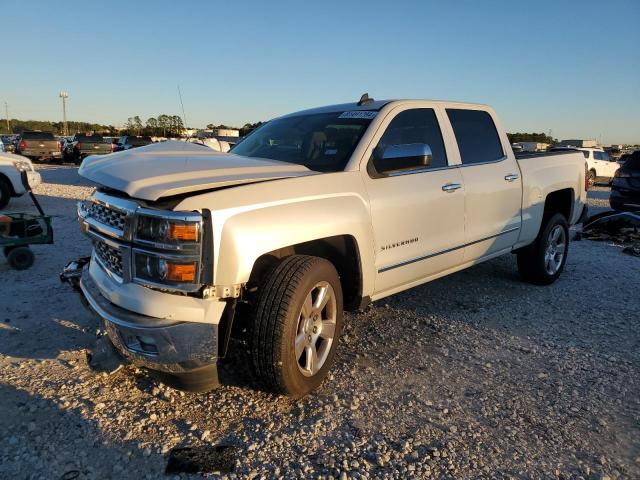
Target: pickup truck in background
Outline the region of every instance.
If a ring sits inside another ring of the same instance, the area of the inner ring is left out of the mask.
[[[247,345],[255,375],[272,390],[294,396],[305,395],[323,382],[334,360],[343,324],[343,311],[363,308],[366,304],[507,253],[514,253],[522,280],[539,285],[551,285],[562,273],[569,250],[569,228],[586,214],[586,171],[583,153],[570,151],[514,156],[507,137],[494,111],[486,105],[422,100],[373,101],[365,95],[359,102],[322,107],[276,118],[255,130],[227,154],[182,142],[168,142],[111,155],[108,160],[96,156],[85,159],[78,174],[100,185],[90,200],[77,205],[81,228],[94,242],[93,254],[80,279],[80,289],[92,311],[102,318],[110,341],[127,361],[161,372],[190,389],[206,389],[218,383],[218,366],[239,339]]]
[[[21,178],[23,172],[26,173],[28,184],[33,189],[41,183],[41,178],[40,173],[36,172],[31,161],[24,157],[10,153],[9,152],[0,153],[0,210],[5,208],[12,197],[19,197],[27,192]]]
[[[18,139],[16,153],[33,160],[62,160],[62,156],[61,145],[51,132],[27,131],[21,134]]]
[[[154,142],[149,136],[121,136],[116,145],[113,149],[114,152],[121,151],[148,145]]]
[[[106,142],[102,136],[98,134],[89,135],[81,134],[76,134],[70,139],[72,140],[66,142],[64,149],[64,155],[65,159],[79,165],[86,156],[93,155],[101,155],[110,154],[112,150],[111,144]]]

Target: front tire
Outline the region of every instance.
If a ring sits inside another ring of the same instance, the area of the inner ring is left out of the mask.
[[[326,376],[333,363],[342,327],[343,315],[343,300],[341,284],[335,267],[328,261],[318,257],[295,255],[283,259],[267,277],[263,284],[254,309],[251,341],[253,366],[257,375],[270,390],[295,397],[303,396],[318,387]]]
[[[566,263],[569,247],[569,233],[567,220],[561,213],[545,215],[539,234],[533,244],[518,251],[517,258],[518,270],[523,280],[536,285],[548,285],[554,282],[561,274]]]

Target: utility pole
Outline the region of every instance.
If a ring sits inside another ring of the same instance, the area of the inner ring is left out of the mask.
[[[8,105],[6,101],[4,103],[5,107],[5,111],[7,127],[8,133],[10,134],[12,133],[10,123],[8,109]]]
[[[63,134],[66,136],[70,135],[69,134],[66,115],[66,100],[68,97],[68,93],[65,91],[61,91],[58,96],[62,99],[63,115],[64,130]]]

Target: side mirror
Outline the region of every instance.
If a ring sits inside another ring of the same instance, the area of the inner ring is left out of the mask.
[[[381,155],[377,159],[374,151],[373,164],[378,174],[383,174],[398,171],[417,169],[428,167],[432,165],[432,152],[429,145],[420,143],[413,143],[411,144],[405,144],[391,145],[385,148]]]

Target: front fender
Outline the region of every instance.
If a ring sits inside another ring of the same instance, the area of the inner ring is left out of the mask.
[[[218,287],[235,287],[247,283],[257,258],[267,253],[304,242],[342,235],[349,235],[354,238],[359,250],[363,285],[362,295],[370,295],[373,290],[375,274],[374,245],[368,203],[360,172],[339,172],[265,182],[232,188],[191,197],[180,204],[177,209],[210,209],[213,229],[214,284]]]
[[[370,271],[374,264],[371,236],[371,226],[366,208],[360,199],[352,196],[306,199],[289,204],[268,206],[230,216],[224,223],[218,236],[214,276],[214,284],[219,285],[232,285],[243,284],[248,281],[255,262],[259,257],[271,251],[309,241],[340,235],[350,235],[355,239],[361,258],[363,281],[363,295],[368,295],[373,289],[373,271]]]

